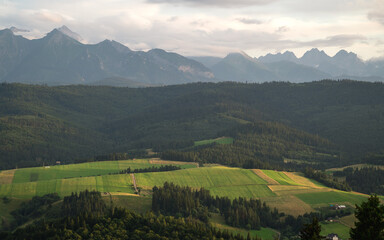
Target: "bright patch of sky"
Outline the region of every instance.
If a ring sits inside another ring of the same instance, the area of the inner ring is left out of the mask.
[[[28,38],[40,38],[53,29],[65,25],[78,34],[88,43],[97,43],[105,39],[112,39],[122,43],[135,50],[147,50],[153,48],[160,48],[189,56],[224,56],[230,52],[244,51],[251,56],[257,57],[269,53],[292,51],[299,57],[306,51],[315,47],[323,50],[331,56],[341,49],[352,51],[365,60],[384,56],[384,0],[325,0],[319,1],[297,0],[69,0],[65,1],[55,0],[0,0],[0,28],[8,28],[12,26],[31,31],[18,33]]]

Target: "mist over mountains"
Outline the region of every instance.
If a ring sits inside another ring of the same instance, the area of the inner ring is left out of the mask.
[[[84,44],[80,35],[71,31],[68,27],[63,26],[50,32],[44,37],[40,39],[30,40],[15,34],[27,30],[19,30],[14,27],[0,31],[0,82],[14,82],[38,84],[59,85],[78,84],[138,87],[179,84],[195,82],[213,82],[224,81],[247,82],[285,81],[294,82],[306,82],[325,79],[350,79],[368,81],[384,81],[384,60],[369,61],[365,62],[358,58],[355,53],[340,50],[335,56],[331,57],[324,52],[315,48],[305,53],[301,58],[297,58],[293,52],[287,51],[283,53],[271,54],[257,58],[253,58],[243,53],[230,53],[224,58],[206,56],[202,57],[188,57],[158,49],[153,49],[149,51],[134,51],[122,44],[112,40],[105,40],[96,44]]]

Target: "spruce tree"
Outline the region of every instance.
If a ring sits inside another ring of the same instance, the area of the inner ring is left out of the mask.
[[[319,240],[324,238],[321,235],[320,237],[321,227],[317,218],[313,218],[311,223],[307,224],[305,224],[303,229],[300,232],[300,236],[302,240]]]
[[[384,240],[384,205],[380,204],[380,200],[376,195],[372,195],[367,201],[362,203],[360,206],[356,205],[355,215],[358,221],[355,224],[355,228],[352,228],[350,231],[351,238],[354,240],[361,240],[365,239],[376,240]]]

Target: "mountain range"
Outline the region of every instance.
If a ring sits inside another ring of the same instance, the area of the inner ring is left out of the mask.
[[[211,68],[216,77],[221,80],[230,81],[253,82],[276,81],[303,82],[325,79],[349,79],[365,81],[384,81],[384,60],[373,60],[365,62],[358,57],[355,53],[341,50],[333,57],[328,56],[324,51],[313,48],[305,53],[300,59],[293,52],[287,51],[283,53],[269,54],[257,58],[253,58],[243,53],[230,53],[225,58],[205,57],[190,57],[192,59],[200,62]]]
[[[206,56],[202,57],[188,57],[158,49],[153,49],[146,52],[142,51],[133,51],[121,43],[111,40],[105,40],[96,44],[84,44],[80,35],[71,31],[66,25],[49,32],[44,38],[29,40],[14,33],[22,33],[27,30],[19,30],[14,27],[0,31],[0,82],[13,82],[54,85],[82,84],[138,87],[168,85],[196,82],[216,82],[220,81],[253,82],[283,81],[296,82],[306,82],[325,79],[350,79],[366,81],[384,81],[384,60],[369,61],[364,62],[354,53],[341,50],[333,57],[328,56],[325,52],[315,48],[305,53],[301,58],[297,58],[293,52],[270,54],[257,58],[253,58],[243,53],[230,53],[224,58]]]
[[[50,32],[42,39],[30,40],[14,34],[11,29],[0,30],[0,81],[55,85],[78,84],[90,84],[104,82],[109,79],[120,79],[119,84],[130,86],[131,81],[137,87],[137,82],[144,86],[151,85],[164,85],[203,81],[212,81],[213,75],[211,71],[202,64],[177,54],[158,49],[153,49],[147,52],[131,50],[127,47],[115,41],[106,40],[94,45],[80,43],[80,36],[64,26]]]

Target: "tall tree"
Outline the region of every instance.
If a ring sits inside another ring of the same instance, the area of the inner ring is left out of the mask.
[[[319,240],[324,238],[320,235],[321,230],[321,226],[319,223],[318,219],[316,217],[314,218],[313,218],[311,223],[307,224],[305,224],[303,228],[300,232],[300,236],[302,240]]]
[[[355,228],[352,228],[350,231],[351,238],[354,240],[361,240],[365,239],[376,240],[384,240],[384,205],[380,204],[380,199],[375,195],[371,195],[369,199],[365,202],[363,202],[360,206],[356,205],[355,215],[358,221],[355,224]]]

